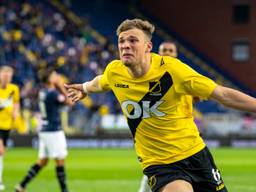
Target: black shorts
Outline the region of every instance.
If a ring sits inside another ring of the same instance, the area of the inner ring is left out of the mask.
[[[192,185],[195,192],[228,192],[221,177],[220,173],[215,164],[212,156],[207,147],[205,148],[192,156],[180,161],[173,163],[165,165],[156,165],[150,166],[144,169],[144,174],[148,176],[149,180],[149,185],[153,192],[157,192],[163,187],[169,183],[176,180],[184,180],[188,182]]]
[[[9,136],[10,130],[1,130],[0,128],[0,138],[3,142],[4,146],[6,146]]]

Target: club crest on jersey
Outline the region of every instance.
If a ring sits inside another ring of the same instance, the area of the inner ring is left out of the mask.
[[[153,82],[149,82],[149,91],[150,95],[155,96],[161,96],[162,95],[161,92],[161,86],[160,81],[151,81]]]

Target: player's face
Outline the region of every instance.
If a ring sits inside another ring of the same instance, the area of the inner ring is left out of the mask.
[[[171,43],[163,43],[159,48],[159,54],[163,56],[166,56],[177,57],[177,49],[175,44]]]
[[[150,52],[152,48],[152,44],[142,30],[138,29],[131,29],[120,33],[120,34],[118,38],[118,46],[119,50],[120,58],[124,65],[128,66],[126,67],[131,67],[136,65],[142,63],[145,58],[147,53],[151,53]]]
[[[9,70],[3,70],[1,71],[0,72],[0,82],[5,85],[9,83],[11,83],[13,74],[13,72]]]

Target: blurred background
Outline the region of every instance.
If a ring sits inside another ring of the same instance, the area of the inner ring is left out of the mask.
[[[116,30],[117,26],[126,18],[132,19],[136,17],[149,20],[156,26],[156,33],[153,38],[154,49],[157,53],[159,44],[166,40],[172,40],[177,44],[179,53],[178,57],[198,72],[209,77],[220,84],[241,90],[256,97],[256,56],[254,52],[256,48],[256,29],[255,25],[256,19],[256,2],[248,0],[229,0],[225,1],[219,0],[214,1],[196,0],[192,1],[178,0],[167,1],[139,0],[122,1],[114,0],[96,0],[92,2],[79,0],[74,1],[70,0],[61,1],[57,0],[47,1],[26,0],[26,1],[1,0],[0,13],[0,65],[11,65],[15,70],[13,82],[19,85],[21,92],[22,117],[25,123],[26,134],[33,136],[40,128],[40,115],[38,111],[37,96],[39,85],[38,75],[48,67],[54,66],[63,78],[63,82],[72,83],[82,82],[92,79],[96,74],[101,74],[108,63],[112,60],[118,58]],[[114,95],[110,92],[106,94],[95,94],[90,96],[70,109],[63,109],[63,125],[68,135],[88,136],[97,138],[98,136],[130,138],[129,130]],[[232,145],[236,138],[256,138],[256,122],[255,115],[239,112],[225,108],[212,101],[206,101],[195,104],[195,120],[199,127],[202,134],[205,138],[215,138],[219,145]],[[224,141],[218,136],[225,137]],[[12,144],[18,145],[17,141]]]
[[[36,134],[40,129],[41,119],[37,103],[37,96],[39,85],[38,74],[53,65],[63,77],[63,82],[70,83],[84,82],[91,79],[96,75],[101,74],[109,61],[118,58],[116,30],[117,26],[125,19],[141,18],[151,21],[156,27],[156,31],[153,37],[154,51],[156,53],[161,42],[168,40],[174,41],[178,47],[178,58],[200,73],[209,77],[220,84],[240,90],[255,97],[256,89],[256,1],[252,0],[172,0],[168,1],[162,0],[155,1],[151,0],[95,0],[91,1],[77,0],[0,0],[0,65],[11,65],[15,70],[13,82],[19,85],[21,92],[21,105],[22,119],[20,124],[9,141],[9,146],[37,146],[37,139]],[[69,109],[63,107],[62,118],[63,126],[68,137],[68,143],[69,147],[103,148],[107,147],[116,148],[132,148],[133,142],[125,119],[122,115],[119,105],[113,94],[110,92],[105,94],[95,94],[90,96]],[[195,104],[194,117],[202,135],[210,147],[219,147],[223,146],[236,147],[256,147],[256,115],[245,113],[225,108],[212,101],[204,101]],[[21,131],[23,135],[16,134]]]

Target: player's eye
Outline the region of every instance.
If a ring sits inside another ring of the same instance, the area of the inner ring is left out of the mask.
[[[174,52],[174,50],[170,49],[163,49],[163,52]]]
[[[135,39],[130,39],[130,41],[129,39],[130,43],[135,43],[139,40]]]
[[[124,40],[123,39],[119,39],[118,42],[120,44],[124,43]]]

